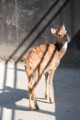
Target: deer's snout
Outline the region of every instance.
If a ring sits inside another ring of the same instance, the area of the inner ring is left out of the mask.
[[[70,38],[69,35],[66,35],[66,41],[69,42],[70,42]]]

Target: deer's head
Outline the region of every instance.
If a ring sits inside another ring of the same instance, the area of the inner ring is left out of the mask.
[[[70,42],[70,38],[69,35],[68,35],[66,30],[64,24],[58,29],[51,28],[51,30],[52,34],[56,36],[58,41],[56,42],[63,44],[66,42]]]

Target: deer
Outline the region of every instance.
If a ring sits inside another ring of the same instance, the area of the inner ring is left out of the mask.
[[[25,69],[28,79],[28,88],[29,104],[29,109],[32,110],[33,110],[33,107],[31,101],[31,96],[33,99],[34,105],[37,111],[38,109],[39,111],[39,106],[36,99],[35,90],[36,86],[40,80],[42,75],[44,74],[45,76],[45,97],[47,100],[48,96],[47,90],[48,86],[48,79],[49,81],[49,99],[50,103],[53,103],[53,79],[55,71],[59,65],[62,57],[64,56],[67,50],[68,44],[70,42],[70,38],[69,35],[68,35],[64,24],[58,29],[51,28],[51,33],[57,38],[57,42],[54,44],[42,44],[29,49],[27,53],[25,54],[24,59],[24,63]]]

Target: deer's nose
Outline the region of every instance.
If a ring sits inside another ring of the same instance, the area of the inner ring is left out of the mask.
[[[66,39],[69,43],[70,42],[70,38],[69,35],[66,35]]]

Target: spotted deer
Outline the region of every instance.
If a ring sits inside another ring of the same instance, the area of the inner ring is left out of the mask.
[[[64,25],[62,25],[59,29],[55,29],[51,28],[51,31],[54,36],[56,36],[57,40],[56,44],[46,44],[40,45],[30,49],[26,54],[24,57],[24,60],[25,70],[27,74],[28,80],[28,88],[29,102],[29,106],[30,110],[33,110],[33,107],[31,103],[31,96],[32,96],[34,103],[35,108],[36,108],[38,111],[39,107],[36,100],[35,93],[35,88],[41,77],[44,72],[45,76],[45,81],[46,85],[45,92],[45,98],[47,98],[48,94],[47,94],[48,78],[49,76],[49,99],[52,104],[53,100],[53,86],[52,84],[54,73],[59,64],[61,59],[64,55],[67,49],[68,43],[69,41],[70,43],[70,39],[69,35],[68,35]]]

